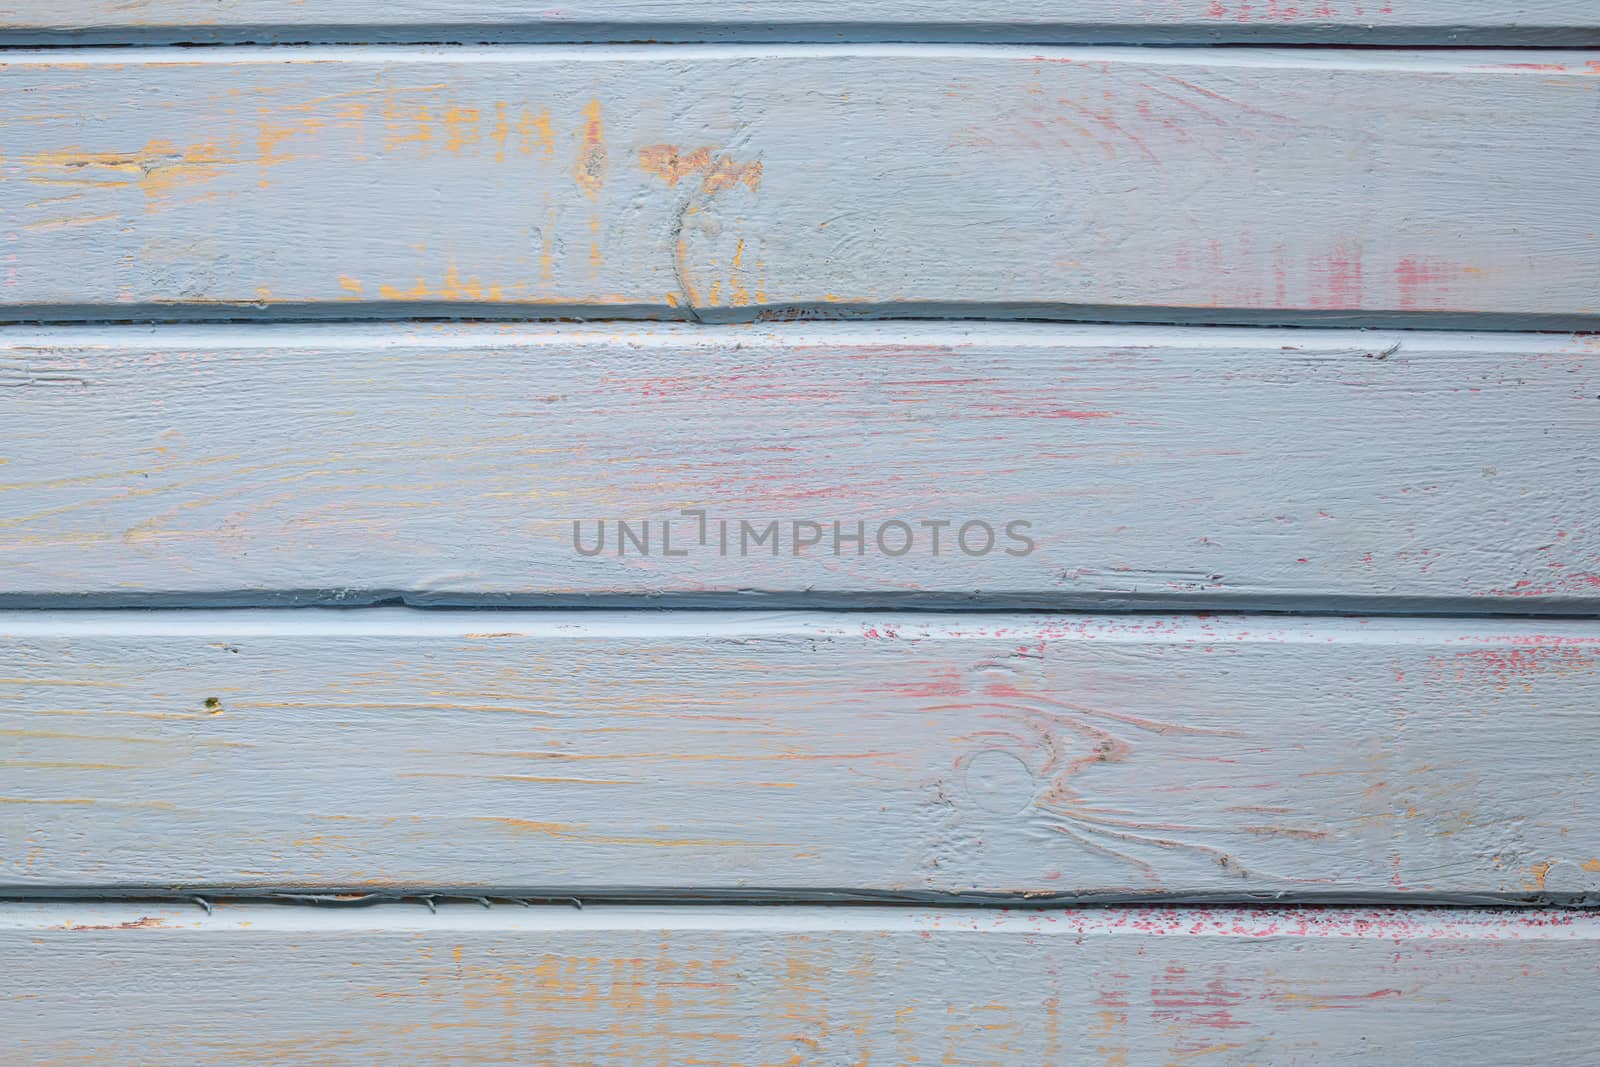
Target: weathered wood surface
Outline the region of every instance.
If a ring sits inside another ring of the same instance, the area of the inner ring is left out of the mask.
[[[1600,344],[1590,337],[1006,325],[783,324],[764,327],[193,327],[15,330],[0,341],[0,593],[13,604],[313,601],[355,602],[398,595],[423,603],[586,602],[585,598],[649,594],[720,603],[767,594],[801,604],[930,602],[1054,606],[1138,605],[1600,611]],[[651,543],[622,542],[618,519]]]
[[[1600,916],[1558,912],[1212,909],[1104,909],[1029,913],[832,908],[509,908],[392,906],[332,911],[261,906],[222,907],[209,919],[197,908],[58,904],[9,906],[0,913],[0,948],[18,976],[0,995],[9,1063],[461,1063],[641,1065],[938,1063],[959,1065],[1435,1063],[1575,1067],[1592,1062],[1600,972],[1594,965]]]
[[[1571,45],[1600,41],[1600,15],[1589,0],[1183,0],[1074,0],[1072,4],[1042,5],[1033,0],[994,0],[976,5],[955,0],[860,0],[846,5],[788,0],[744,0],[712,6],[687,0],[577,0],[558,7],[515,0],[486,4],[461,0],[411,0],[374,5],[368,0],[300,0],[292,4],[259,0],[147,0],[132,5],[125,0],[12,0],[0,7],[0,33],[13,40],[180,41],[539,41],[896,40],[1196,42],[1227,41],[1537,44]]]
[[[0,616],[0,737],[5,751],[0,883],[18,887],[441,888],[589,893],[652,890],[1233,896],[1278,892],[1320,898],[1399,893],[1570,899],[1600,887],[1600,625],[1590,622],[1021,616],[446,612],[309,609],[295,612],[13,613]]]
[[[1152,318],[1163,321],[1428,321],[1587,327],[1600,323],[1600,156],[1591,133],[1600,89],[1596,52],[1347,52],[1175,49],[771,45],[766,47],[233,49],[9,52],[4,63],[1,317],[88,318],[188,315],[550,314],[745,317],[779,308],[833,314]]]

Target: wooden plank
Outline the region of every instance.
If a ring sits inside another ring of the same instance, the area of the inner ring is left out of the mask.
[[[3,314],[23,318],[133,318],[181,315],[614,315],[746,318],[763,312],[1222,321],[1344,321],[1592,327],[1599,323],[1600,157],[1592,148],[1596,52],[1328,52],[1260,50],[777,45],[737,47],[419,49],[50,50],[6,55]]]
[[[430,889],[570,893],[653,891],[1144,896],[1280,893],[1318,899],[1417,893],[1437,898],[1573,898],[1600,888],[1600,624],[1585,622],[946,615],[763,615],[748,613],[478,613],[311,609],[293,612],[13,613],[0,617],[6,818],[0,828],[1,883],[12,887]]]
[[[1078,0],[1055,11],[1032,0],[992,0],[979,6],[948,0],[860,0],[845,7],[816,1],[740,0],[712,8],[685,0],[574,0],[557,7],[516,0],[487,5],[456,0],[413,0],[377,5],[356,0],[301,0],[293,5],[254,0],[219,5],[209,0],[149,0],[133,6],[122,0],[13,0],[0,9],[0,34],[20,41],[191,42],[286,41],[292,42],[447,41],[745,41],[960,40],[993,42],[1100,41],[1171,44],[1177,42],[1334,42],[1434,44],[1550,44],[1567,46],[1600,43],[1600,17],[1588,0],[1318,0],[1300,4],[1270,0]]]
[[[784,324],[765,327],[222,327],[14,330],[1,342],[0,590],[13,605],[372,601],[398,595],[423,604],[581,603],[642,593],[696,603],[1017,605],[1599,611],[1600,346],[1593,337],[1023,325]]]
[[[254,1063],[399,1062],[587,1064],[1028,1064],[1127,1063],[1326,1064],[1411,1062],[1516,1065],[1589,1063],[1597,1034],[1586,1014],[1599,989],[1595,915],[1542,911],[1307,909],[1104,909],[1011,913],[877,909],[602,908],[402,907],[329,911],[256,905],[187,910],[133,905],[9,905],[0,912],[0,948],[25,977],[0,993],[10,1063]]]

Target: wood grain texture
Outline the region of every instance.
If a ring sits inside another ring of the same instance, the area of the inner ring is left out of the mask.
[[[1164,321],[1389,321],[1587,327],[1600,323],[1600,154],[1591,147],[1600,60],[1594,52],[1331,52],[1255,50],[778,45],[764,47],[232,49],[185,52],[121,49],[8,53],[0,121],[5,249],[0,316],[57,319],[189,315],[616,315],[723,318],[773,313],[1129,318]]]
[[[359,0],[301,0],[293,4],[240,0],[223,5],[207,0],[63,0],[13,0],[0,8],[0,34],[22,41],[321,41],[535,41],[904,40],[1182,42],[1246,41],[1444,44],[1457,43],[1574,45],[1600,42],[1600,16],[1587,0],[1360,0],[1078,0],[1066,5],[1042,5],[1032,0],[994,0],[978,5],[947,0],[859,0],[848,5],[774,0],[740,0],[711,7],[686,0],[577,0],[557,7],[517,0],[488,5],[457,0],[407,0],[377,5]]]
[[[441,612],[309,609],[295,612],[13,613],[0,617],[5,820],[0,826],[1,884],[29,888],[217,887],[571,892],[694,891],[1228,896],[1257,893],[1575,899],[1600,885],[1600,627],[1594,623],[1187,617]]]
[[[396,906],[335,912],[255,906],[222,907],[209,919],[195,907],[11,904],[0,912],[0,950],[26,977],[0,993],[10,1063],[32,1065],[97,1062],[307,1064],[393,1062],[636,1065],[938,1063],[955,1065],[1212,1063],[1301,1065],[1411,1062],[1572,1067],[1590,1063],[1597,1035],[1588,1006],[1600,990],[1594,961],[1600,918],[1555,912],[1212,909],[1116,909],[1028,913],[838,909],[493,908]]]
[[[1600,346],[1593,337],[1007,325],[786,324],[763,327],[214,327],[17,330],[0,339],[0,592],[11,604],[357,602],[400,596],[424,604],[574,603],[644,594],[689,603],[1107,605],[1600,612],[1600,451]],[[619,519],[651,543],[621,540]]]

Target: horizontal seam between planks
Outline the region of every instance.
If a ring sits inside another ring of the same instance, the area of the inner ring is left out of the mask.
[[[491,593],[442,596],[436,593],[340,589],[141,593],[0,593],[0,611],[41,616],[55,611],[76,615],[93,612],[134,613],[267,611],[290,617],[300,611],[410,610],[435,615],[461,611],[485,617],[512,612],[544,613],[635,612],[645,616],[666,613],[756,615],[793,612],[856,615],[899,613],[915,616],[956,615],[992,616],[1003,615],[1186,617],[1209,619],[1260,616],[1290,620],[1373,618],[1392,620],[1588,622],[1600,620],[1600,597],[1529,605],[1498,599],[1487,604],[1465,598],[1294,596],[1267,597],[1106,593],[1065,595],[1003,593],[974,595],[951,592],[882,593],[862,591],[808,592],[795,591],[665,592],[512,595]]]
[[[938,320],[934,319],[822,320],[749,323],[512,321],[471,318],[446,321],[273,321],[141,323],[75,323],[12,327],[0,333],[0,351],[45,347],[157,352],[175,345],[217,346],[251,351],[311,347],[342,352],[459,350],[465,347],[568,352],[573,345],[627,345],[627,349],[719,347],[741,339],[781,346],[837,345],[843,347],[904,344],[909,331],[917,343],[940,343],[968,348],[991,342],[1013,348],[1068,349],[1184,347],[1193,350],[1229,350],[1271,344],[1277,333],[1289,330],[1301,351],[1368,349],[1388,338],[1373,340],[1371,327],[1295,327],[1243,325]],[[1461,331],[1416,329],[1403,332],[1405,355],[1436,352],[1516,354],[1525,346],[1553,336],[1585,338],[1584,331]]]
[[[1167,306],[1089,307],[1076,305],[932,304],[777,306],[750,309],[699,306],[668,315],[666,306],[564,305],[560,307],[467,303],[443,305],[373,305],[356,309],[331,302],[250,308],[246,305],[173,305],[145,311],[122,305],[57,305],[47,308],[0,304],[0,327],[248,325],[380,325],[476,323],[566,325],[666,323],[708,326],[766,326],[793,323],[1008,323],[1062,325],[1316,329],[1375,329],[1438,332],[1547,333],[1600,332],[1600,314],[1438,311],[1188,308]]]
[[[284,65],[322,63],[386,64],[403,63],[647,63],[659,60],[826,59],[1031,59],[1043,49],[1051,58],[1182,66],[1197,62],[1209,67],[1260,69],[1336,69],[1417,72],[1468,71],[1476,75],[1527,78],[1530,72],[1512,65],[1482,65],[1491,58],[1514,60],[1519,52],[1587,54],[1597,46],[1580,44],[1529,49],[1516,45],[1361,48],[1348,46],[1083,44],[987,42],[778,42],[632,43],[505,43],[429,45],[379,42],[368,44],[289,44],[206,46],[139,45],[85,45],[38,49],[16,46],[0,50],[0,66],[125,66],[172,64],[182,54],[181,65]],[[1573,79],[1592,78],[1586,71],[1571,71]]]
[[[635,46],[690,47],[713,45],[952,45],[1040,47],[1207,48],[1289,48],[1311,50],[1567,50],[1600,44],[1600,24],[1534,24],[1457,26],[1401,25],[1381,28],[1355,23],[1330,21],[1306,26],[1223,27],[1197,22],[1138,27],[1123,23],[1063,23],[1023,26],[1012,23],[854,23],[842,29],[833,23],[724,23],[618,22],[543,24],[536,22],[474,23],[415,23],[241,24],[229,27],[177,22],[167,27],[128,25],[76,29],[61,27],[0,28],[0,50],[64,50],[78,48],[127,48],[232,49],[272,47],[360,47]]]
[[[8,904],[95,903],[116,904],[188,904],[208,912],[218,905],[269,905],[331,909],[359,909],[401,904],[432,908],[447,904],[473,904],[491,911],[495,906],[530,907],[553,905],[581,910],[586,906],[666,906],[693,909],[724,907],[869,907],[901,910],[934,907],[978,912],[1126,908],[1153,910],[1187,907],[1314,909],[1365,908],[1494,909],[1512,913],[1538,909],[1584,912],[1600,908],[1600,897],[1590,893],[1342,892],[1207,892],[963,893],[959,892],[727,887],[650,888],[401,886],[397,888],[276,886],[248,887],[200,884],[170,887],[85,885],[0,887],[0,909]]]

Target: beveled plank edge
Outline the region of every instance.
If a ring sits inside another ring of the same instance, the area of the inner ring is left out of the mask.
[[[717,349],[731,340],[807,346],[866,346],[901,340],[903,328],[914,327],[919,343],[952,345],[997,344],[1029,348],[1065,349],[1181,347],[1198,351],[1226,350],[1261,345],[1277,350],[1286,328],[1271,325],[1068,323],[947,319],[828,320],[745,323],[694,323],[678,319],[618,323],[538,319],[514,315],[497,320],[488,306],[468,317],[434,321],[413,319],[159,323],[124,322],[18,325],[0,334],[0,349],[35,346],[114,350],[160,346],[218,346],[253,351],[313,346],[335,352],[387,349],[453,349],[465,346],[510,345],[557,349],[576,344],[620,342],[643,349],[697,347]],[[1354,320],[1356,324],[1294,329],[1288,336],[1300,347],[1381,346],[1401,342],[1407,354],[1434,352],[1515,353],[1532,344],[1600,340],[1583,331],[1537,331],[1520,335],[1503,331],[1385,330],[1377,338],[1361,312],[1328,312]]]
[[[783,43],[722,41],[676,44],[634,40],[606,45],[503,42],[497,45],[466,48],[384,42],[367,45],[322,44],[241,46],[174,53],[168,45],[85,45],[70,56],[58,48],[15,48],[0,53],[0,67],[86,69],[104,67],[121,70],[146,64],[172,64],[180,54],[185,67],[290,66],[333,62],[389,65],[406,62],[475,65],[604,63],[634,63],[648,66],[685,60],[903,58],[947,61],[997,59],[1068,59],[1098,62],[1126,62],[1155,67],[1192,67],[1200,59],[1208,69],[1390,71],[1408,73],[1469,73],[1515,80],[1552,73],[1517,65],[1524,47],[1509,45],[1454,50],[1449,48],[1397,49],[1257,47],[1187,49],[1108,44],[1045,44],[1047,57],[1032,52],[1033,44],[996,41],[961,42],[837,41]],[[1570,45],[1536,52],[1549,63],[1585,63],[1591,46]],[[1588,77],[1586,69],[1553,72],[1577,78]]]
[[[818,931],[946,931],[1009,932],[1074,937],[1131,932],[1151,936],[1249,938],[1275,935],[1377,941],[1399,938],[1425,940],[1600,941],[1600,919],[1568,912],[1482,908],[1235,906],[1214,907],[1162,906],[1057,909],[1053,914],[1005,910],[976,912],[923,908],[800,906],[784,908],[619,905],[588,908],[552,907],[486,909],[467,902],[444,904],[431,909],[394,905],[358,910],[295,907],[260,903],[225,906],[208,911],[193,907],[155,910],[120,902],[10,903],[0,908],[0,929],[78,932],[99,930],[259,932],[277,930],[314,933],[386,931],[415,932],[461,931],[506,932],[637,930],[796,932]]]
[[[178,46],[325,45],[670,44],[744,43],[759,44],[849,44],[866,43],[1177,46],[1510,47],[1574,48],[1600,45],[1600,25],[1381,25],[1330,22],[1289,24],[1260,21],[1228,24],[1182,23],[1163,25],[1105,22],[1022,25],[1005,22],[922,23],[858,22],[843,26],[835,22],[636,21],[632,22],[456,22],[442,21],[373,25],[338,23],[206,25],[186,24],[91,27],[0,25],[0,47],[57,48],[108,46]]]
[[[315,589],[221,589],[193,592],[0,593],[0,611],[32,613],[171,610],[224,611],[316,609],[412,609],[426,611],[610,611],[781,612],[796,611],[1002,614],[1006,613],[1270,615],[1279,617],[1600,620],[1600,596],[1522,597],[1514,600],[1466,597],[1346,595],[1258,595],[1152,592],[1148,593],[926,590],[781,590],[756,588],[717,592],[640,591],[627,593],[551,592],[520,594],[342,588]]]
[[[555,906],[580,911],[593,907],[714,909],[719,907],[876,908],[892,911],[937,908],[961,912],[996,911],[1038,912],[1071,908],[1286,908],[1493,909],[1522,912],[1544,909],[1557,914],[1600,910],[1600,894],[1584,893],[1271,892],[1168,892],[990,893],[726,886],[672,888],[620,886],[599,891],[591,887],[531,886],[522,887],[461,885],[375,890],[369,886],[257,886],[202,883],[145,887],[120,884],[49,887],[0,884],[0,911],[12,906],[83,903],[125,906],[144,905],[192,908],[210,915],[218,907],[284,905],[336,910],[388,909],[401,906],[436,910],[443,907],[470,906],[485,909]]]
[[[1454,311],[1278,309],[994,302],[782,303],[745,307],[675,307],[664,304],[580,304],[395,301],[360,303],[324,302],[154,304],[12,305],[0,306],[0,327],[142,326],[199,324],[498,323],[541,324],[634,323],[702,324],[707,326],[791,323],[1027,323],[1112,326],[1371,329],[1441,332],[1600,332],[1600,315]]]
[[[992,612],[878,613],[867,629],[857,614],[797,610],[643,611],[428,611],[386,606],[358,612],[324,608],[287,613],[276,609],[135,611],[114,610],[61,613],[34,611],[0,613],[0,638],[137,637],[213,637],[222,631],[232,637],[474,637],[491,618],[500,629],[493,636],[557,641],[608,638],[826,636],[896,640],[968,640],[975,637],[1009,635],[1017,629],[1049,627],[1051,637],[1107,643],[1189,644],[1198,639],[1278,646],[1297,642],[1321,646],[1332,640],[1357,644],[1434,644],[1444,639],[1480,638],[1485,632],[1476,619],[1384,618],[1378,626],[1367,626],[1366,615],[1330,616],[1308,613],[1258,618],[1258,613],[1173,611],[1136,616],[1137,626],[1117,613]],[[1600,632],[1564,619],[1557,632],[1589,642],[1600,641]],[[1518,634],[1524,628],[1507,625],[1505,634]]]

